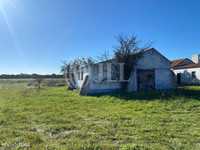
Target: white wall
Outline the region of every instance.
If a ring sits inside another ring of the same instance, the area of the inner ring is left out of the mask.
[[[171,89],[175,87],[173,74],[170,69],[170,62],[166,59],[159,53],[157,51],[151,50],[153,51],[147,51],[143,56],[138,62],[135,68],[135,70],[133,74],[131,76],[129,84],[129,91],[137,91],[137,75],[136,70],[139,69],[151,69],[155,70],[155,88],[159,90],[167,89]]]
[[[112,80],[107,81],[106,79],[104,82],[104,78],[103,75],[105,72],[104,73],[101,67],[103,66],[100,66],[93,66],[91,69],[90,78],[89,93],[93,93],[91,94],[98,93],[104,93],[113,91],[118,90],[122,87],[121,86],[120,82],[116,81],[110,81]],[[97,69],[97,68],[99,67],[100,67],[98,72]],[[95,67],[96,67],[97,67],[96,69]]]
[[[173,83],[172,79],[173,79],[170,68],[170,62],[159,53],[157,51],[151,50],[146,52],[145,53],[141,59],[140,57],[140,59],[135,67],[135,71],[132,74],[129,81],[129,92],[138,90],[137,89],[137,77],[136,70],[139,69],[154,69],[155,71],[156,85],[156,89],[168,89],[172,88],[174,84]],[[120,82],[112,81],[114,82],[106,81],[100,82],[96,80],[99,76],[103,76],[103,74],[102,70],[98,72],[96,72],[94,66],[89,70],[91,71],[89,74],[89,80],[90,80],[88,92],[93,93],[98,93],[110,91],[118,90],[121,88],[121,84]],[[81,85],[81,82],[78,83]]]
[[[146,52],[145,52],[142,58],[140,58],[137,64],[137,68],[142,69],[165,69],[163,68],[167,69],[170,69],[170,62],[163,57],[158,52],[151,50]]]
[[[197,64],[200,63],[200,54],[194,54],[192,57],[192,61]]]
[[[79,80],[78,74],[78,70],[77,72],[74,72],[76,82],[77,86],[76,84],[77,88],[81,89],[79,88],[81,88],[85,78],[89,73],[90,75],[89,69],[85,68],[84,67],[81,71],[80,69],[80,73],[83,71],[83,80]]]
[[[181,73],[181,83],[184,84],[200,84],[200,68],[191,68],[189,69],[184,69],[174,70],[174,72],[177,76],[178,73]],[[196,72],[196,78],[198,79],[194,80],[192,78],[192,72]]]
[[[167,69],[156,69],[155,71],[155,75],[156,89],[161,90],[167,89],[171,89],[175,88],[175,83],[176,85],[175,80],[173,74],[173,72],[171,70]]]

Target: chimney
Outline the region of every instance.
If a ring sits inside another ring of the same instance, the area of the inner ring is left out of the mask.
[[[196,54],[192,56],[192,61],[196,64],[200,64],[200,54]]]

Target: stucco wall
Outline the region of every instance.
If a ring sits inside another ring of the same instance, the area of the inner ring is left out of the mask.
[[[119,82],[110,81],[100,82],[92,81],[91,83],[90,81],[89,93],[94,93],[92,94],[99,93],[105,93],[109,92],[116,91],[120,90],[121,86]]]
[[[137,91],[137,77],[136,70],[135,68],[131,75],[129,80],[128,89],[129,92]]]
[[[137,69],[154,69],[155,71],[155,85],[156,89],[170,89],[174,87],[173,78],[170,68],[170,62],[158,52],[153,50],[151,50],[144,53],[143,57],[141,57],[137,64],[133,69],[134,69],[128,82],[129,82],[128,88],[128,92],[137,91]],[[90,94],[100,93],[116,91],[121,89],[121,83],[116,81],[104,81],[103,75],[105,72],[101,69],[97,72],[94,66],[90,68],[89,72],[85,72],[85,75],[89,75],[90,76],[88,92]],[[102,81],[96,80],[98,77],[102,77]],[[78,81],[79,85],[81,86],[82,81]]]
[[[143,69],[164,69],[162,68],[170,69],[170,62],[159,54],[158,52],[152,50],[148,50],[150,51],[145,52],[143,56],[141,57],[137,63],[137,64],[136,68]]]
[[[103,93],[119,90],[121,86],[120,87],[120,83],[116,81],[112,81],[105,78],[106,75],[109,74],[104,68],[103,70],[103,66],[107,63],[103,64],[102,62],[102,64],[94,66],[91,68],[90,77],[90,82],[89,91],[90,89],[89,93],[94,93],[92,94],[99,93]],[[109,79],[110,77],[109,75],[109,77],[107,76]],[[108,66],[104,66],[105,67],[106,67]]]
[[[87,68],[83,68],[78,71],[74,72],[74,75],[76,83],[76,87],[80,89],[81,88],[83,83],[86,76],[90,74],[90,70]],[[79,72],[83,72],[83,80],[79,80],[78,73]]]
[[[156,69],[155,72],[155,80],[156,84],[154,85],[156,85],[156,89],[161,90],[167,89],[171,89],[175,87],[175,81],[172,71],[168,69]]]
[[[172,71],[168,69],[157,69],[159,68],[155,69],[155,88],[158,90],[163,90],[172,89],[176,87],[175,77],[174,76]],[[136,88],[138,88],[137,77],[137,76],[136,72],[135,70],[131,76],[129,83],[128,90],[130,92],[139,90]]]
[[[193,68],[189,69],[184,69],[174,70],[174,72],[177,76],[178,73],[181,73],[181,84],[200,84],[200,68]],[[192,72],[196,72],[196,79],[193,79],[192,76]]]
[[[174,88],[175,86],[174,82],[174,78],[173,74],[170,69],[170,62],[159,53],[157,51],[151,50],[153,51],[147,51],[139,61],[138,60],[136,67],[135,65],[135,70],[132,74],[130,78],[129,85],[129,89],[128,87],[129,92],[133,91],[137,91],[137,73],[137,69],[154,69],[155,71],[155,88],[159,90],[168,89]]]

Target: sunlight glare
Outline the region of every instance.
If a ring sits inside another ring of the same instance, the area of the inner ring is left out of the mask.
[[[18,45],[15,38],[15,33],[13,27],[11,23],[11,18],[9,18],[9,15],[8,15],[11,10],[14,11],[12,10],[16,9],[16,0],[0,0],[0,15],[2,15],[3,19],[6,24],[12,39],[13,39],[13,43],[18,54],[22,56],[23,54],[21,50],[19,49],[17,45]]]

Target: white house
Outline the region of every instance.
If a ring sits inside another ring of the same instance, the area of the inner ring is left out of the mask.
[[[129,80],[124,80],[124,68],[123,64],[116,64],[114,59],[107,61],[80,68],[78,71],[74,72],[74,87],[81,89],[81,94],[85,95],[89,94],[104,93],[123,90],[124,86],[122,85],[127,84],[127,88],[126,88],[129,92],[136,91],[158,90],[162,90],[171,89],[175,87],[174,80],[174,75],[170,68],[171,68],[171,64],[169,60],[155,49],[151,48],[143,52],[142,56],[133,67]]]
[[[200,55],[197,54],[192,56],[192,60],[188,59],[189,58],[175,60],[171,62],[171,67],[174,72],[176,75],[177,79],[177,83],[180,85],[200,85]]]

